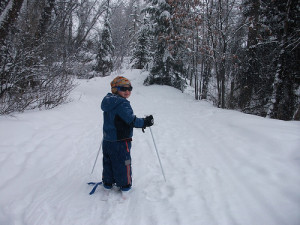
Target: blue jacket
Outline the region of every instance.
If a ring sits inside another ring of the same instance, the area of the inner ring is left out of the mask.
[[[140,128],[144,127],[144,119],[138,118],[134,115],[129,101],[121,96],[109,93],[103,99],[101,104],[101,108],[104,112],[103,115],[104,119],[103,128],[103,140],[110,141],[115,141],[124,140],[133,137],[133,127]]]

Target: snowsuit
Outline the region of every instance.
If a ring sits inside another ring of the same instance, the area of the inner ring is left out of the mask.
[[[103,131],[103,169],[102,178],[104,185],[108,185],[108,187],[115,182],[118,187],[130,188],[132,183],[131,160],[130,149],[131,151],[131,144],[133,133],[133,127],[139,128],[143,128],[144,124],[144,119],[138,118],[134,115],[129,101],[116,94],[108,93],[102,101],[101,108],[104,112],[103,114],[104,118]]]

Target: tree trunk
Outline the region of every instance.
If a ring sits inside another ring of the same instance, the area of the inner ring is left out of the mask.
[[[258,29],[259,16],[260,0],[253,0],[247,5],[250,10],[249,11],[247,17],[249,21],[248,32],[247,47],[245,61],[245,69],[242,74],[242,76],[240,80],[241,90],[239,98],[239,105],[241,109],[245,108],[250,102],[252,97],[253,89],[257,79],[257,76],[259,76],[258,72],[257,72],[259,68],[257,64],[257,54],[256,54],[258,34],[259,28]]]
[[[39,27],[36,35],[37,39],[41,39],[39,38],[43,37],[47,30],[51,21],[51,15],[52,11],[54,8],[55,4],[55,0],[48,0],[48,2],[47,2],[43,12],[42,15],[39,25]]]
[[[10,27],[12,26],[17,19],[24,0],[11,0],[6,6],[6,7],[1,14],[1,18],[4,13],[6,14],[4,15],[2,21],[0,21],[0,45],[2,45],[3,44],[5,39],[9,32]]]
[[[293,83],[291,75],[291,71],[289,71],[288,56],[287,50],[288,40],[287,41],[288,36],[288,32],[289,14],[291,6],[291,0],[288,0],[286,7],[286,15],[285,20],[283,24],[283,35],[280,46],[280,54],[278,58],[277,65],[277,69],[274,80],[273,85],[273,91],[272,96],[270,100],[270,104],[269,109],[267,113],[267,117],[286,120],[292,119],[292,111],[294,98],[293,95]]]
[[[300,121],[300,105],[299,105],[294,116],[293,115],[293,120],[297,120]]]

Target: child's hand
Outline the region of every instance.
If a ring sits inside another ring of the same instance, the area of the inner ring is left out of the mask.
[[[147,128],[145,127],[149,127],[152,126],[154,123],[154,119],[152,115],[148,116],[147,115],[144,119],[144,125],[143,129]]]

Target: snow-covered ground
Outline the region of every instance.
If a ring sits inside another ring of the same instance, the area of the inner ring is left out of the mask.
[[[167,181],[164,181],[149,128],[144,134],[140,129],[135,129],[132,149],[133,171],[133,188],[127,201],[120,201],[119,192],[113,191],[107,201],[101,201],[103,193],[100,186],[94,195],[88,195],[92,188],[85,183],[92,181],[100,181],[102,164],[100,155],[94,173],[90,174],[102,139],[102,113],[100,109],[100,103],[105,94],[110,91],[110,82],[114,77],[99,78],[78,81],[79,85],[72,93],[73,102],[47,111],[32,111],[10,117],[0,117],[0,225],[7,225],[300,225],[300,122],[289,122],[267,119],[234,111],[218,109],[203,101],[196,101],[189,95],[167,86],[142,86],[145,75],[136,70],[127,70],[121,74],[131,79],[134,88],[130,100],[137,117],[154,114],[155,124],[152,129]]]

